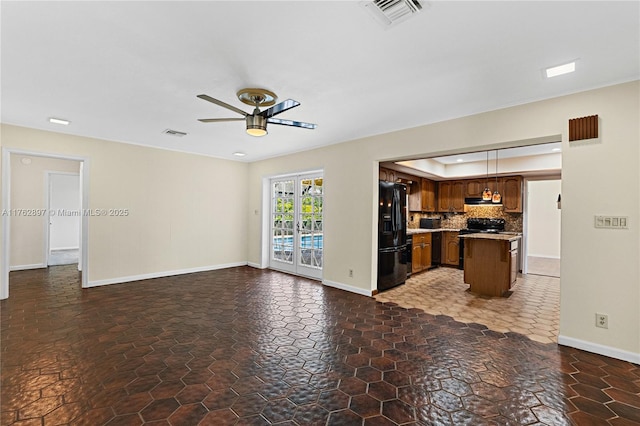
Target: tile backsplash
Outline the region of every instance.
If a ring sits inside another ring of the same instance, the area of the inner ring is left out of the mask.
[[[420,218],[442,218],[441,224],[443,228],[461,229],[466,227],[466,222],[467,218],[472,217],[501,218],[505,219],[505,230],[512,232],[522,232],[523,228],[522,213],[504,213],[502,207],[494,206],[472,206],[464,214],[448,213],[438,213],[430,214],[414,212],[409,212],[408,228],[412,229],[419,228],[419,222]]]

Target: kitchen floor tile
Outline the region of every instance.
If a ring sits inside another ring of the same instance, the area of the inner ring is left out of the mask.
[[[405,284],[375,295],[376,300],[383,302],[393,302],[406,307],[417,308],[434,315],[447,315],[463,322],[476,322],[485,325],[492,330],[504,333],[511,331],[526,335],[536,341],[543,343],[556,343],[559,329],[560,279],[556,277],[536,275],[519,275],[509,297],[491,297],[478,295],[468,291],[469,286],[463,282],[463,271],[452,268],[441,267],[413,275]]]
[[[321,285],[317,282],[272,271],[241,267],[81,290],[76,266],[56,266],[49,269],[11,272],[10,299],[0,301],[1,424],[6,425],[40,424],[93,425],[158,424],[175,425],[419,425],[590,424],[631,425],[640,422],[640,366],[537,340],[556,338],[554,332],[525,335],[535,323],[518,320],[520,310],[536,321],[541,314],[518,297],[533,287],[558,284],[520,278],[512,296],[504,301],[474,296],[462,289],[455,303],[448,300],[456,288],[456,271],[433,271],[413,278],[394,301],[385,302]],[[433,295],[439,309],[415,306],[417,301],[428,305],[429,286],[450,287]],[[399,292],[395,290],[381,294],[378,300]],[[446,305],[458,303],[458,309],[450,311]]]

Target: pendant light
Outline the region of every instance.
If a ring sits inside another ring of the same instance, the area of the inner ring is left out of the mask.
[[[490,201],[492,198],[492,193],[488,186],[489,163],[489,153],[487,150],[486,155],[487,153],[486,168],[486,172],[485,187],[482,194],[482,200],[485,201]]]
[[[496,204],[500,204],[501,202],[501,195],[498,190],[498,150],[496,150],[496,169],[495,178],[496,186],[495,190],[492,195],[492,203]]]

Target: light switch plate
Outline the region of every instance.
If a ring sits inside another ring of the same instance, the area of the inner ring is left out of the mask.
[[[617,229],[628,229],[628,217],[624,216],[611,216],[596,215],[594,218],[594,228]]]

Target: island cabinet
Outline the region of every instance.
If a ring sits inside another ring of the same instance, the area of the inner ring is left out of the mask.
[[[515,281],[514,267],[517,262],[517,246],[519,237],[512,237],[505,235],[494,235],[470,234],[464,237],[464,282],[470,285],[470,291],[479,294],[489,296],[505,296]],[[514,245],[516,250],[514,256]]]
[[[450,266],[459,266],[459,233],[456,231],[443,231],[442,244],[442,264]]]
[[[421,233],[413,235],[412,252],[412,273],[418,273],[431,267],[432,247],[432,237],[431,233]]]
[[[461,180],[457,181],[446,181],[438,182],[438,212],[464,212],[464,206],[465,182]]]

